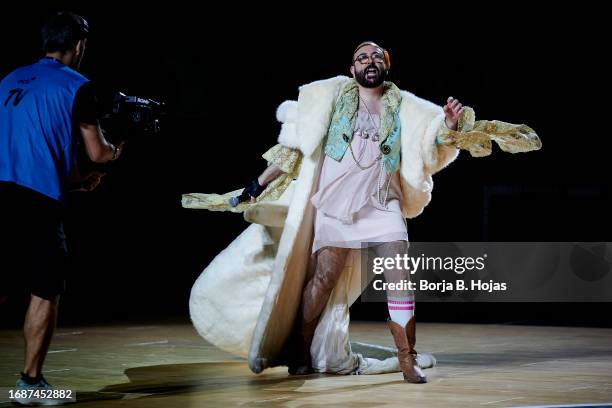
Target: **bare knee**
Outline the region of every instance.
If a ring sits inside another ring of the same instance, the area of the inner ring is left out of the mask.
[[[326,247],[324,251],[318,258],[317,263],[316,270],[312,279],[314,285],[322,291],[325,292],[331,291],[335,286],[344,269],[346,257],[348,253],[348,249],[342,248],[335,248],[328,250]]]
[[[43,308],[53,308],[57,307],[59,300],[59,295],[49,298],[43,298],[39,296],[32,294],[31,297],[30,302],[30,306],[38,307]]]
[[[404,240],[397,240],[399,241],[394,241],[383,243],[373,248],[377,256],[382,257],[393,257],[398,254],[404,254],[408,252],[408,242]]]
[[[337,282],[338,276],[339,278],[339,273],[335,273],[327,271],[329,273],[317,273],[313,278],[313,285],[317,288],[319,292],[324,293],[331,292],[335,286]]]

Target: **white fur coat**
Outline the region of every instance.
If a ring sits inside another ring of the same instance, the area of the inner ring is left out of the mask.
[[[191,318],[198,332],[211,343],[229,352],[248,358],[250,368],[257,373],[268,367],[285,364],[281,353],[296,315],[305,276],[310,262],[314,210],[309,199],[316,191],[322,160],[322,142],[329,126],[336,97],[348,77],[339,76],[330,79],[318,81],[300,87],[298,100],[282,102],[277,111],[277,118],[282,124],[278,142],[287,146],[300,149],[304,157],[299,175],[278,201],[256,204],[245,211],[245,218],[253,223],[207,266],[192,288],[190,303]],[[405,218],[417,217],[430,201],[433,186],[432,175],[453,161],[458,155],[458,149],[435,144],[435,138],[444,120],[443,108],[403,90],[400,109],[401,143],[400,185],[402,190],[401,207]],[[311,350],[315,370],[322,372],[347,373],[373,373],[398,371],[397,358],[375,359],[353,351],[348,340],[348,308],[360,294],[359,259],[357,251],[353,251],[346,264],[344,272],[330,299],[318,325]]]

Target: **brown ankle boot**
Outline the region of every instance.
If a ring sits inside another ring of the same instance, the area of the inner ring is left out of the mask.
[[[398,349],[398,356],[399,364],[406,382],[415,383],[423,383],[427,382],[426,376],[422,372],[416,360],[417,353],[414,348],[415,342],[415,318],[413,317],[407,324],[405,328],[390,319],[388,319],[387,323],[394,339],[395,344]]]

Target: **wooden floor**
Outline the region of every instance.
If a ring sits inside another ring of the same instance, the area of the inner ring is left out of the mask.
[[[400,373],[371,376],[312,375],[305,377],[289,377],[284,367],[270,369],[259,375],[250,372],[245,361],[215,349],[200,338],[186,321],[178,324],[71,327],[60,328],[55,336],[45,369],[45,377],[57,387],[76,389],[79,407],[227,407],[231,406],[348,407],[468,407],[481,406],[498,407],[612,402],[612,329],[513,326],[508,325],[417,324],[417,350],[434,352],[439,362],[436,368],[426,370],[430,383],[420,385],[403,383]],[[0,331],[0,387],[14,387],[22,361],[22,340],[20,331]],[[351,330],[352,340],[392,346],[392,340],[383,323],[353,322]],[[0,406],[9,406],[9,402],[1,401]]]

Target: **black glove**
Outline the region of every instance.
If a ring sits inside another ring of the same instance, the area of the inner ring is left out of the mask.
[[[240,202],[249,201],[253,197],[258,197],[265,188],[266,187],[259,184],[257,179],[255,179],[248,183],[245,187],[243,191],[240,196],[229,198],[229,205],[232,207],[236,207]]]
[[[247,184],[242,194],[247,194],[252,197],[258,197],[265,188],[266,187],[259,184],[257,179],[256,179]]]

